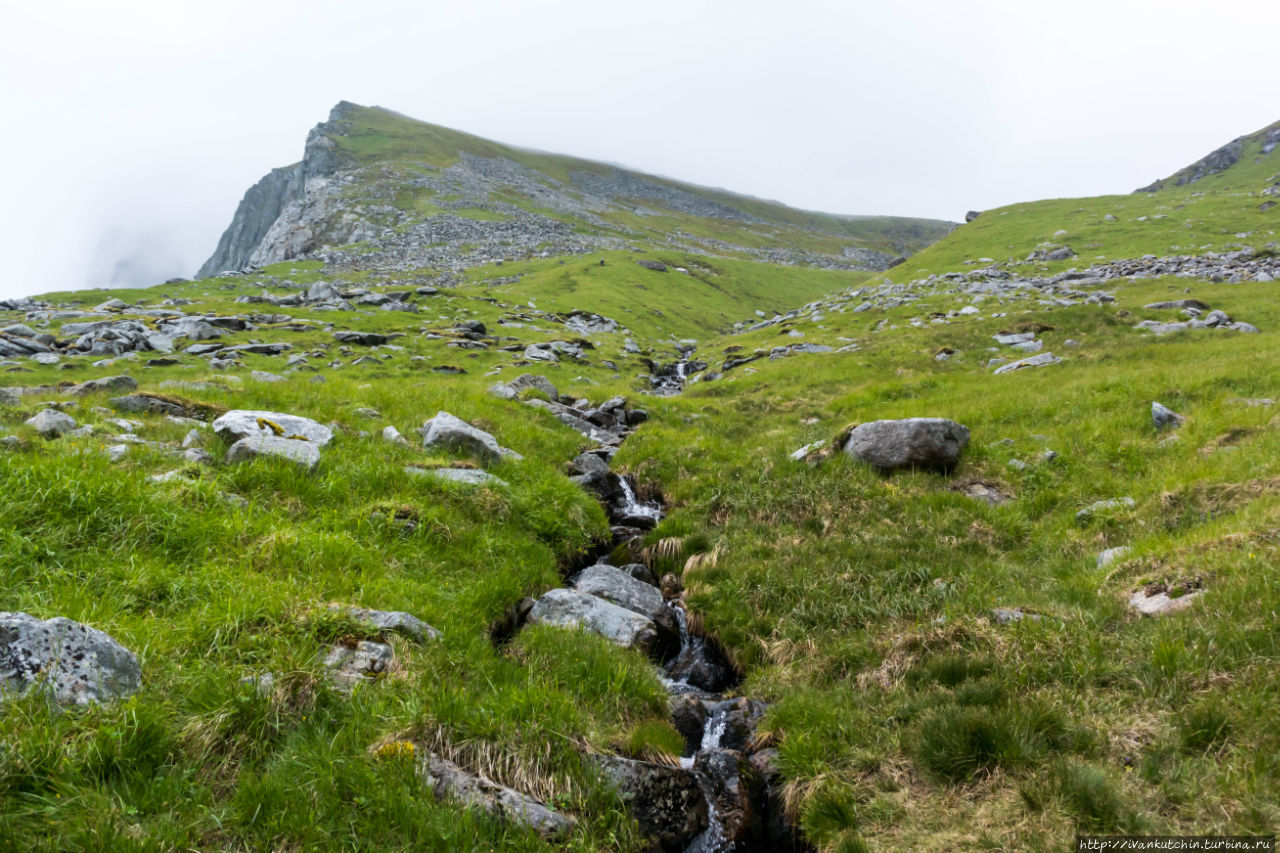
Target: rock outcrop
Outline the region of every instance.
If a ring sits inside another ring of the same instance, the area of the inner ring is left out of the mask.
[[[0,617],[0,700],[35,689],[46,690],[54,701],[62,705],[86,705],[131,695],[140,688],[141,670],[136,656],[106,633],[63,617],[41,620],[22,612],[1,612]]]

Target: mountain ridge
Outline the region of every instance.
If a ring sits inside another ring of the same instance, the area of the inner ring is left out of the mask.
[[[365,107],[342,101],[309,133],[301,162],[272,170],[246,192],[212,256],[201,266],[198,276],[311,256],[322,249],[364,241],[401,261],[440,262],[441,254],[413,249],[437,243],[480,243],[485,250],[465,258],[461,268],[514,251],[535,251],[544,243],[574,253],[658,242],[670,247],[698,248],[713,254],[773,253],[782,262],[845,269],[879,269],[944,235],[954,224],[938,220],[866,215],[841,215],[794,209],[776,202],[645,173],[602,162],[511,146],[414,119],[382,107]],[[352,195],[361,196],[375,209],[360,217],[353,213]],[[669,219],[657,228],[647,228],[646,217]]]

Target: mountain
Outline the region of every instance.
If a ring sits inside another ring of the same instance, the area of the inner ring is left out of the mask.
[[[1252,134],[1239,137],[1212,152],[1205,157],[1167,177],[1135,191],[1139,193],[1153,193],[1169,188],[1205,183],[1195,188],[1247,187],[1254,190],[1269,188],[1271,195],[1280,195],[1280,155],[1270,156],[1280,144],[1280,120]]]
[[[385,112],[347,107],[313,135],[304,164],[268,175],[225,248],[298,244],[299,256],[189,281],[0,302],[0,850],[454,850],[745,853],[1072,850],[1080,835],[1271,835],[1280,819],[1280,533],[1280,241],[1265,173],[1277,155],[1247,146],[1227,171],[1147,193],[1023,202],[985,211],[886,271],[828,269],[831,233],[729,218],[777,216],[736,197],[685,192],[645,204],[643,216],[579,188],[562,160],[468,140]],[[531,244],[561,214],[575,226]],[[484,252],[457,236],[469,220]]]
[[[674,248],[837,269],[880,269],[944,235],[953,224],[936,220],[869,216],[841,216],[800,211],[776,203],[656,177],[597,162],[515,148],[409,118],[390,111],[342,102],[308,136],[302,162],[270,172],[246,193],[213,255],[201,268],[199,276],[298,258],[317,257],[352,268],[406,269],[436,264],[462,269],[502,257],[589,252],[635,246]]]

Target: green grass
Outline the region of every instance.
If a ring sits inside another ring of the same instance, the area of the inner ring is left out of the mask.
[[[1280,606],[1280,425],[1275,408],[1241,406],[1236,398],[1280,397],[1280,309],[1274,284],[1221,284],[1178,278],[1108,282],[1115,304],[1060,307],[1017,296],[939,324],[909,322],[967,304],[944,285],[920,287],[918,300],[895,308],[839,312],[733,336],[727,329],[825,296],[957,269],[976,257],[1019,258],[1060,229],[1085,260],[1275,239],[1255,197],[1201,185],[1147,195],[1039,202],[989,212],[885,276],[807,270],[658,249],[478,267],[409,314],[367,309],[340,313],[237,303],[236,297],[324,281],[390,290],[439,280],[438,271],[345,272],[289,261],[248,276],[150,288],[55,295],[81,305],[181,296],[216,314],[279,310],[314,325],[304,332],[275,326],[227,336],[228,342],[287,340],[312,366],[271,385],[248,378],[253,369],[285,374],[284,359],[249,355],[244,371],[212,372],[195,356],[153,368],[144,357],[95,368],[84,358],[5,373],[4,385],[54,384],[128,372],[143,385],[212,405],[292,411],[337,426],[315,475],[270,462],[222,465],[223,444],[203,438],[216,464],[189,467],[193,480],[156,486],[145,478],[179,466],[159,449],[136,445],[119,465],[104,459],[101,436],[45,442],[21,424],[53,391],[0,408],[0,429],[22,443],[0,452],[0,609],[72,617],[107,631],[140,654],[144,688],[134,699],[81,712],[53,713],[33,696],[0,709],[0,849],[548,849],[532,834],[426,796],[405,755],[378,746],[403,741],[444,752],[575,815],[569,850],[643,850],[637,830],[580,760],[588,747],[668,760],[682,745],[666,718],[665,694],[647,661],[590,636],[536,626],[495,650],[488,631],[517,600],[561,584],[559,568],[607,531],[602,510],[564,477],[564,464],[589,443],[541,411],[487,395],[490,383],[536,371],[573,396],[627,395],[651,414],[614,463],[661,489],[671,512],[647,543],[670,539],[653,568],[682,576],[687,600],[746,672],[740,692],[771,703],[762,728],[777,742],[787,804],[812,841],[825,850],[1062,850],[1081,832],[1269,834],[1280,821],[1280,686],[1274,613]],[[623,352],[624,332],[596,335],[584,361],[516,366],[520,353],[450,348],[454,323],[480,319],[506,345],[576,337],[547,316],[581,308],[617,319],[656,361],[672,359],[675,340],[692,336],[714,367],[728,348],[765,349],[799,340],[857,350],[759,360],[672,398],[644,397],[643,355]],[[787,454],[857,422],[909,416],[948,416],[970,427],[973,440],[955,473],[882,476],[839,454],[810,467]],[[322,609],[330,601],[411,612],[445,632],[440,642],[397,642],[398,671],[346,698],[327,688],[317,656],[324,644],[362,629]],[[494,467],[509,489],[461,489],[405,476],[403,466],[463,460],[383,443],[383,425],[410,431],[440,409],[474,422],[526,457]],[[1185,291],[1263,330],[1257,336],[1207,331],[1153,338],[1132,325],[1170,315],[1140,307]],[[988,372],[992,334],[1031,323],[1064,364],[1000,377]],[[1186,611],[1163,619],[1137,618],[1124,602],[1142,584],[1200,577],[1206,592]],[[363,348],[342,352],[324,326],[405,333],[378,363],[352,364]],[[1174,442],[1156,434],[1148,412],[1155,399],[1190,417]],[[1015,499],[992,508],[954,489],[971,480],[997,485]],[[105,434],[104,396],[79,399],[71,414]],[[146,415],[140,436],[178,442],[188,428]],[[1136,507],[1078,522],[1080,507],[1127,495]],[[362,142],[371,156],[403,144],[390,130]],[[1038,617],[997,625],[994,607],[1019,607]],[[276,672],[276,688],[263,696],[239,679]],[[1133,548],[1123,560],[1098,569],[1097,553],[1120,544]],[[644,257],[688,269],[657,274],[634,263]],[[210,383],[205,388],[160,388],[166,380]]]

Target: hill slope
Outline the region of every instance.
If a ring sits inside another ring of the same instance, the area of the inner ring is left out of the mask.
[[[330,263],[348,267],[405,269],[433,264],[461,269],[494,259],[639,246],[678,248],[840,269],[883,269],[894,257],[912,253],[946,233],[952,224],[934,220],[867,216],[839,216],[795,210],[784,205],[651,176],[592,161],[518,149],[386,111],[342,102],[309,134],[303,161],[271,172],[247,192],[213,256],[201,267],[200,276],[296,258],[323,257]]]
[[[889,272],[826,270],[653,246],[402,269],[354,261],[355,249],[146,290],[77,292],[0,305],[0,709],[0,849],[369,849],[641,851],[753,851],[1063,851],[1081,834],[1271,834],[1280,822],[1280,580],[1280,372],[1280,261],[1261,198],[1238,188],[1195,194],[1230,172],[1152,194],[1031,202],[985,213]],[[14,632],[60,616],[100,631],[137,656],[134,670],[97,645],[119,698],[58,711],[48,662],[15,650]],[[850,426],[910,417],[953,418],[970,436],[954,467],[881,473],[851,451]],[[471,425],[440,441],[444,411]],[[217,418],[238,409],[242,440]]]

